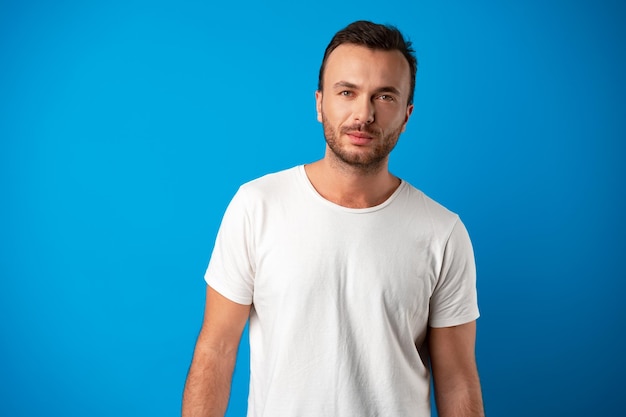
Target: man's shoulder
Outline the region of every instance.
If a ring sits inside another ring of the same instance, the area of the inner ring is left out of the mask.
[[[404,181],[406,184],[406,190],[407,194],[411,200],[418,204],[420,204],[433,211],[440,214],[445,215],[457,216],[454,212],[440,202],[436,200],[432,197],[408,182]]]
[[[451,225],[457,222],[459,218],[459,215],[438,201],[426,194],[426,193],[405,181],[406,185],[405,195],[407,196],[407,202],[412,212],[419,217],[426,216],[431,221],[442,224]]]
[[[244,202],[248,205],[274,201],[282,201],[295,194],[296,190],[300,187],[302,166],[301,165],[269,173],[251,180],[242,184],[234,197]]]
[[[301,165],[269,173],[246,182],[240,186],[240,189],[250,192],[259,191],[274,191],[283,188],[287,185],[296,181],[300,171]]]

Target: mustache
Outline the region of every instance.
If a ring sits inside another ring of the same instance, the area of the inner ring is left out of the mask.
[[[343,134],[347,134],[348,132],[352,132],[357,131],[369,134],[374,136],[378,136],[380,132],[376,129],[370,125],[362,123],[360,124],[356,124],[348,126],[345,126],[341,127],[340,132]]]

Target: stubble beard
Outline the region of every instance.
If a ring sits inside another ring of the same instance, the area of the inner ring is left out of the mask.
[[[377,172],[385,166],[389,155],[397,143],[402,130],[402,125],[385,134],[380,129],[376,129],[366,124],[359,124],[341,127],[339,131],[329,123],[324,113],[322,111],[322,121],[325,138],[328,146],[335,158],[345,166],[352,168],[364,173],[372,173]],[[360,131],[369,134],[374,138],[374,142],[370,144],[369,149],[363,149],[360,151],[351,151],[347,148],[351,145],[345,145],[340,142],[340,136],[351,131]]]

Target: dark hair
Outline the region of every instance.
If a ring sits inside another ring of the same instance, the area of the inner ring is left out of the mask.
[[[417,69],[417,60],[415,56],[415,52],[412,48],[412,42],[404,38],[402,34],[395,26],[378,24],[368,21],[356,21],[336,33],[326,48],[319,73],[318,84],[318,90],[322,91],[323,85],[323,76],[327,60],[330,54],[341,44],[351,44],[363,46],[371,49],[388,51],[397,50],[401,52],[407,60],[410,68],[410,90],[408,104],[412,104],[413,100],[415,85],[415,80]]]

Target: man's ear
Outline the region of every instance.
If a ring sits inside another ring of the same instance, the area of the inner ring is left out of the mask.
[[[315,94],[316,104],[317,119],[320,123],[323,121],[322,114],[322,93],[320,90],[316,90]]]
[[[413,111],[415,105],[411,104],[409,106],[408,104],[406,111],[404,124],[403,124],[401,132],[403,132],[406,130],[406,126],[411,115]]]

